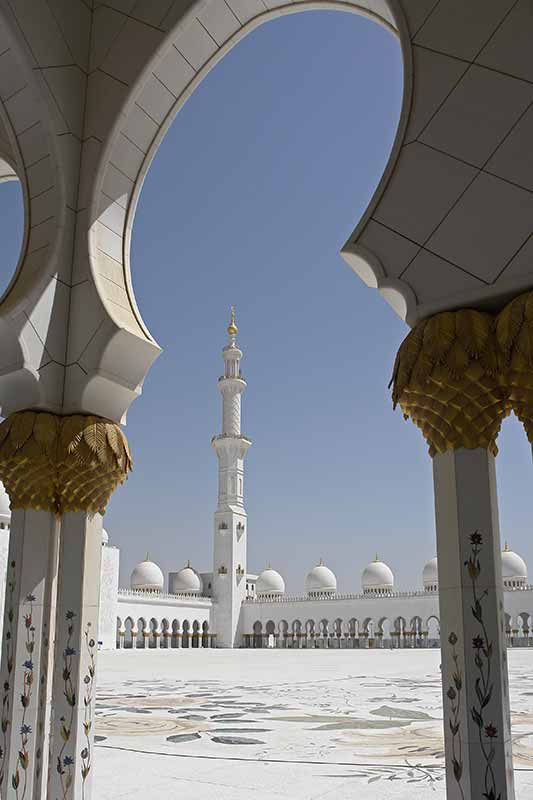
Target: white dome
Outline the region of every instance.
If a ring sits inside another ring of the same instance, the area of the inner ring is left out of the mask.
[[[390,568],[376,556],[376,559],[372,562],[363,570],[362,577],[362,587],[364,593],[372,593],[377,594],[390,593],[394,585],[394,576]]]
[[[337,582],[334,574],[321,560],[318,565],[311,569],[306,578],[305,585],[306,592],[311,595],[320,594],[334,594],[337,590]]]
[[[192,568],[189,561],[187,565],[176,573],[172,575],[171,579],[170,588],[171,593],[175,594],[190,593],[199,593],[202,588],[202,583],[200,577]]]
[[[109,541],[109,536],[106,530],[103,527],[102,532],[102,545],[107,545]]]
[[[438,562],[436,556],[426,563],[423,570],[423,584],[425,589],[429,591],[436,591],[438,588]]]
[[[148,560],[145,560],[136,566],[131,574],[130,583],[131,590],[137,590],[159,592],[163,590],[164,584],[164,577],[162,572],[158,565]]]
[[[517,554],[510,549],[506,543],[505,548],[502,552],[502,572],[503,584],[508,588],[513,588],[519,585],[523,585],[527,583],[528,576],[526,562]]]
[[[8,526],[10,525],[11,514],[10,505],[10,500],[4,485],[0,481],[0,522]]]
[[[256,593],[259,595],[283,595],[285,592],[285,583],[283,577],[275,570],[269,566],[261,572],[257,579],[256,586]]]

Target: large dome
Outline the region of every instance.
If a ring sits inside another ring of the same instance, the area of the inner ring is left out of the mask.
[[[502,555],[502,574],[503,584],[505,588],[516,588],[527,584],[528,576],[526,564],[522,558],[508,547],[506,542]]]
[[[375,560],[368,565],[364,570],[362,574],[362,583],[363,593],[368,594],[388,594],[393,590],[394,582],[394,576],[390,568],[384,562],[380,561],[377,554]]]
[[[262,571],[258,577],[256,584],[256,591],[257,595],[283,595],[285,592],[285,583],[283,577],[269,565],[266,569]]]
[[[194,571],[189,561],[186,566],[171,576],[170,590],[172,594],[195,593],[199,593],[202,588],[202,583],[198,574]]]
[[[423,584],[425,591],[429,592],[438,590],[438,561],[436,556],[426,563],[423,570]]]
[[[337,591],[337,582],[334,573],[320,560],[319,564],[312,569],[307,575],[305,583],[305,588],[308,595],[313,596],[324,594],[335,594]]]
[[[163,573],[157,564],[147,559],[136,566],[131,574],[130,583],[131,590],[157,592],[162,592],[164,585],[164,578]]]

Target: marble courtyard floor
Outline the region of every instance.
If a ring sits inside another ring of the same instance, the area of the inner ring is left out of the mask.
[[[400,651],[174,650],[100,652],[95,761],[95,797],[99,800],[174,798],[182,800],[273,800],[284,797],[293,800],[368,800],[378,798],[445,799],[439,650]],[[533,650],[509,650],[512,721],[517,799],[533,796]]]

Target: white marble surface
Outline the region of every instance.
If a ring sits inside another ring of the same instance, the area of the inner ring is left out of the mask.
[[[442,709],[438,650],[407,651],[173,650],[169,651],[101,652],[98,665],[97,742],[95,758],[95,795],[100,800],[116,800],[142,793],[146,799],[177,796],[182,800],[200,800],[217,796],[217,800],[328,799],[406,798],[443,800],[445,793],[442,748]],[[525,798],[533,793],[533,650],[510,650],[509,658],[517,798]],[[222,736],[256,740],[252,743],[231,744],[215,740]],[[189,735],[195,738],[171,742],[168,737]]]

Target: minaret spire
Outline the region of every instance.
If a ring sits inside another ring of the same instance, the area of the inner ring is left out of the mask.
[[[239,623],[242,603],[245,597],[246,583],[243,577],[246,573],[246,512],[244,506],[244,457],[252,441],[241,433],[241,397],[247,385],[242,375],[240,365],[243,354],[236,341],[238,332],[235,309],[232,305],[230,312],[230,320],[227,330],[229,341],[223,349],[224,371],[217,384],[222,395],[222,432],[211,440],[217,456],[219,476],[217,509],[215,513],[213,588],[213,594],[216,601],[215,610],[215,628],[218,646],[231,647],[240,645]]]
[[[236,324],[235,307],[231,305],[230,312],[230,323],[227,329],[228,335],[229,333],[230,339],[235,338],[238,332],[238,328]]]

